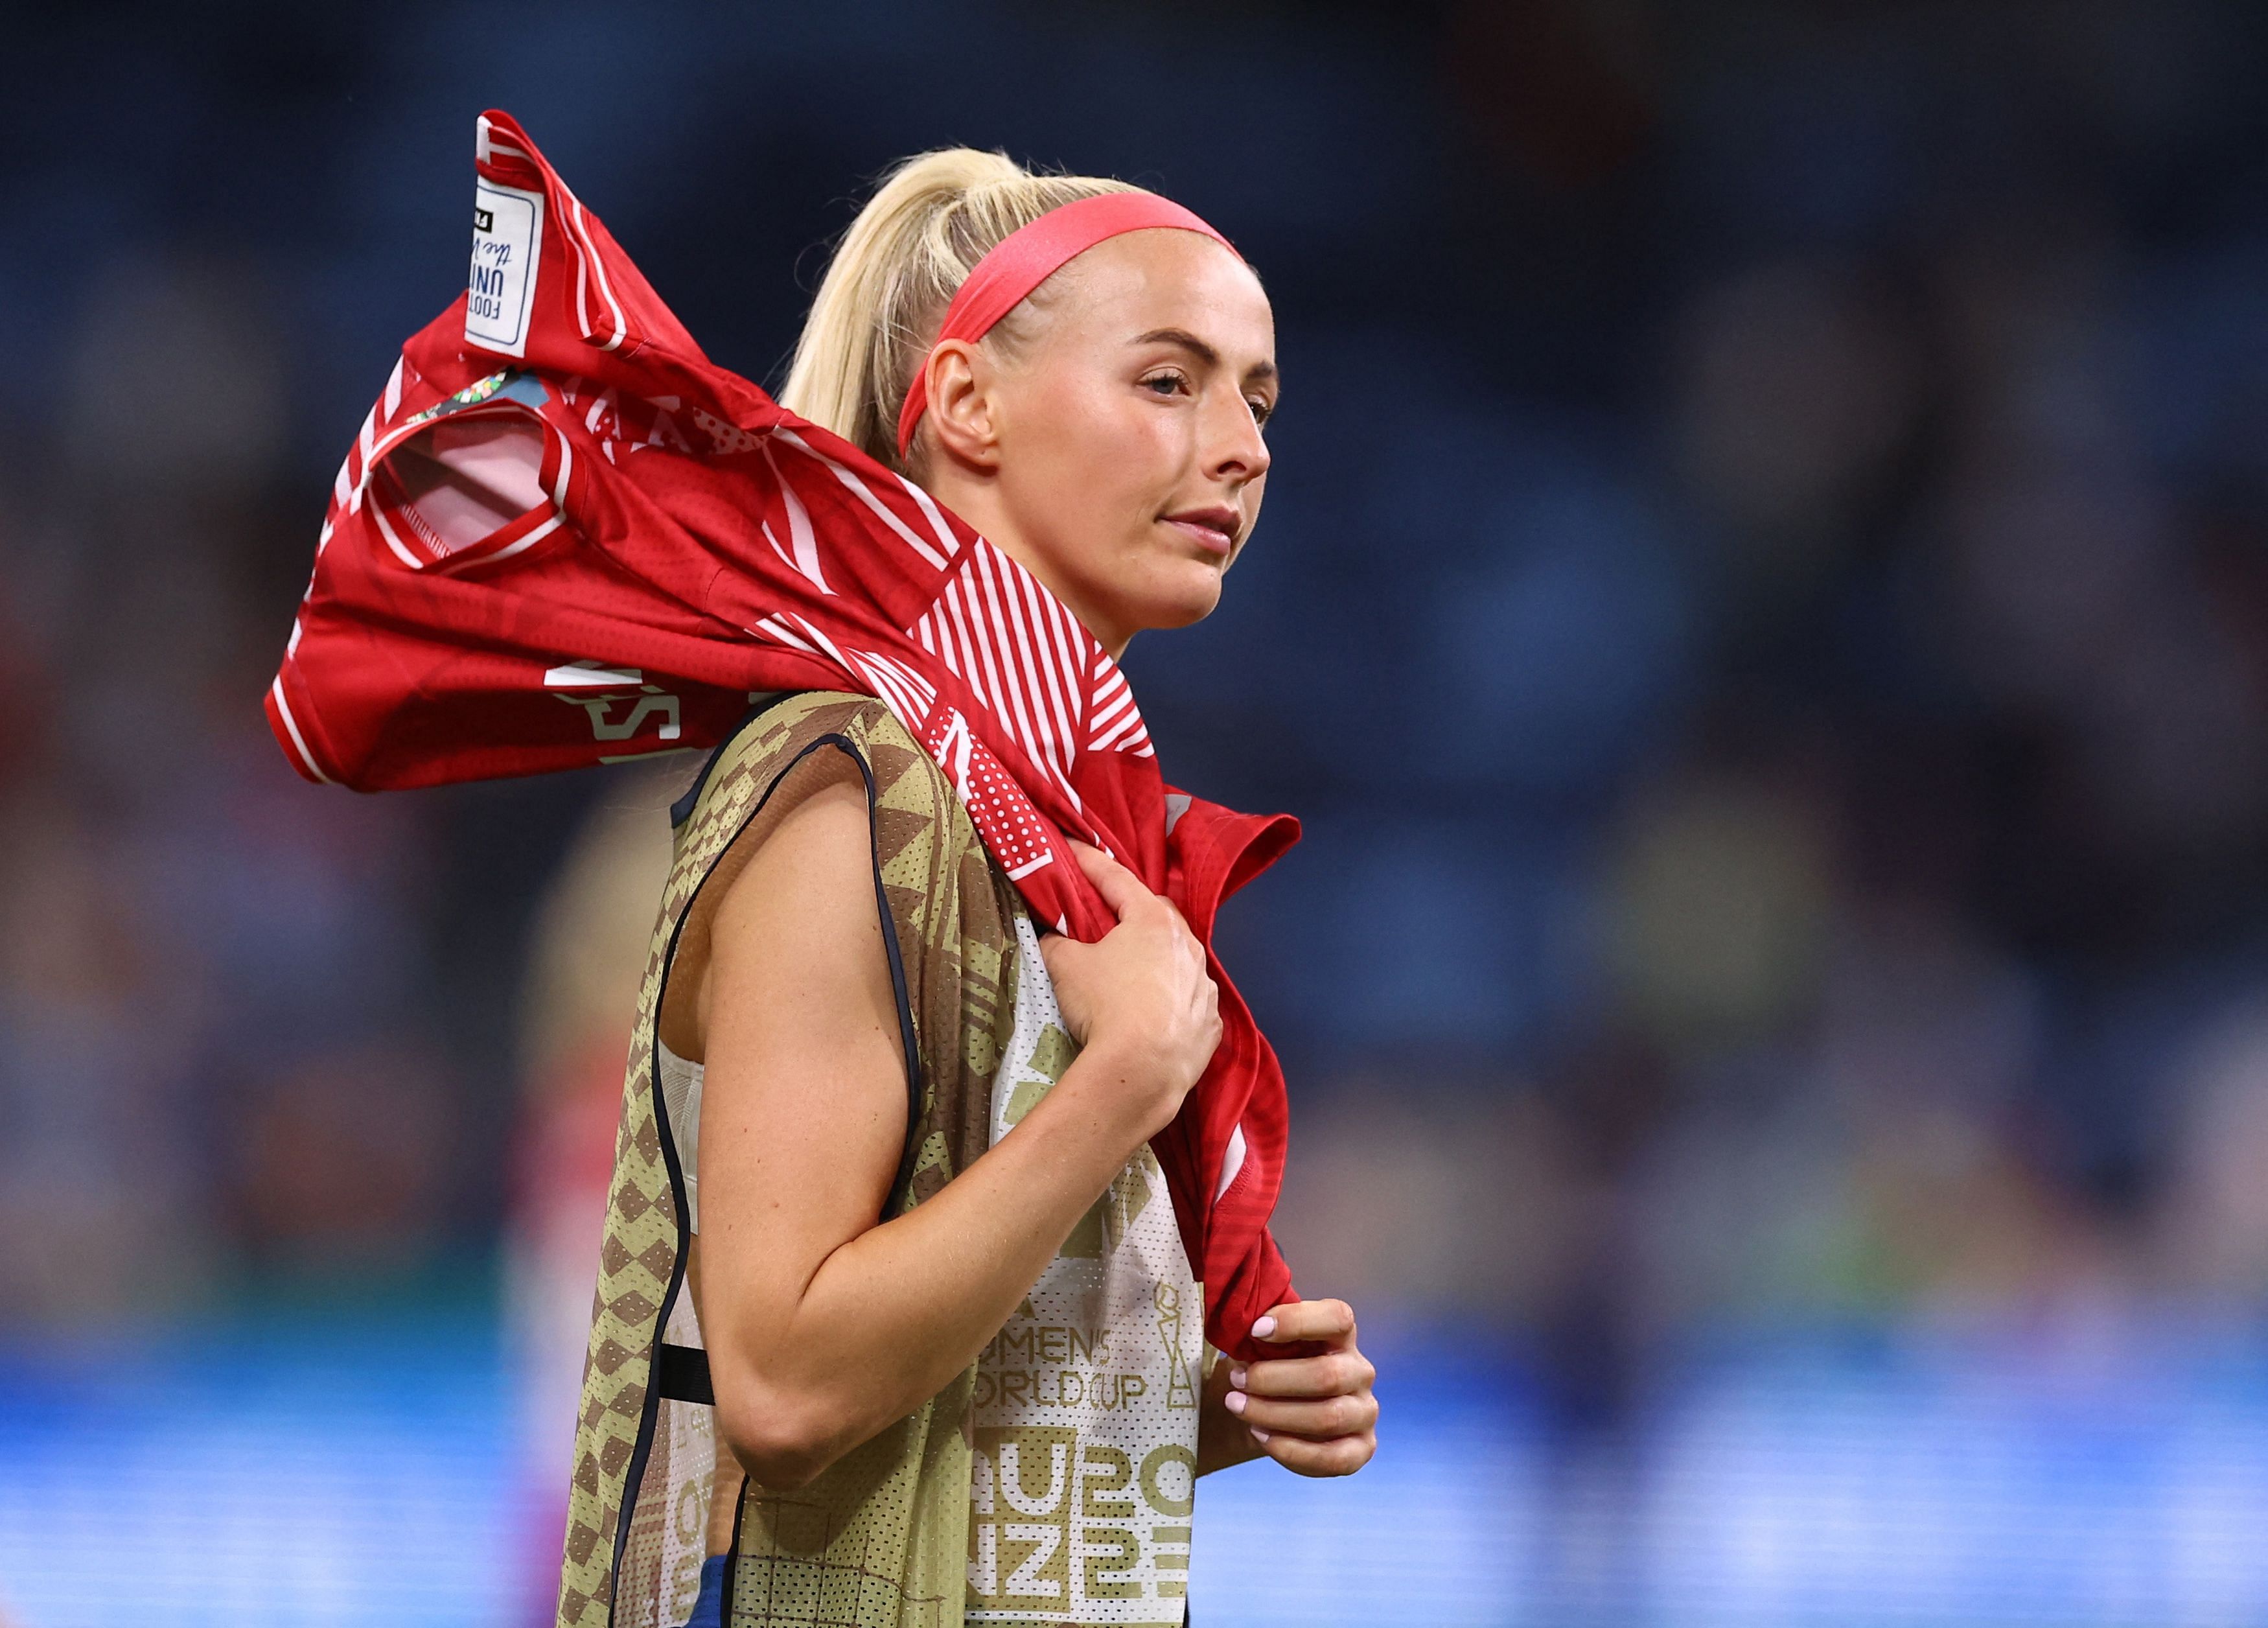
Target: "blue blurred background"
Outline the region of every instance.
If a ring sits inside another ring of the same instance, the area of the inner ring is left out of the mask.
[[[364,799],[298,782],[259,716],[337,461],[402,341],[461,287],[474,114],[514,112],[720,361],[774,379],[863,180],[904,152],[954,141],[1160,187],[1221,225],[1269,282],[1287,382],[1266,520],[1209,623],[1138,642],[1129,660],[1170,778],[1233,804],[1300,813],[1307,843],[1231,910],[1225,951],[1291,1071],[1295,1153],[1278,1229],[1305,1290],[1352,1300],[1381,1363],[1381,1452],[1352,1483],[1309,1484],[1253,1465],[1205,1483],[1194,1568],[1198,1624],[2243,1625],[2268,1614],[2268,11],[2186,0],[1995,4],[1624,0],[450,7],[4,8],[11,72],[0,107],[0,1622],[526,1624],[548,1620],[575,1385],[630,1000],[684,761],[545,780]]]

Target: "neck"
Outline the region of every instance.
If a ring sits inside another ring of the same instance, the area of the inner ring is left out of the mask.
[[[945,507],[1033,574],[1097,640],[1114,661],[1121,659],[1135,630],[1121,628],[1115,618],[1099,613],[1101,608],[1087,602],[1042,552],[1031,546],[1004,506],[996,478],[954,466],[946,459],[946,468],[918,472],[912,477]]]

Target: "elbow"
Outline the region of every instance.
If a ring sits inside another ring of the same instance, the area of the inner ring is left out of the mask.
[[[729,1450],[752,1480],[770,1490],[786,1492],[806,1487],[843,1455],[846,1446],[843,1429],[814,1399],[796,1396],[761,1385],[735,1396],[718,1396],[717,1427]]]

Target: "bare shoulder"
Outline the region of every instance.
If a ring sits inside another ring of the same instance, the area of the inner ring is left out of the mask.
[[[718,895],[711,929],[713,954],[728,941],[737,944],[752,932],[833,934],[853,923],[873,928],[878,922],[872,874],[872,843],[865,789],[853,770],[797,789],[774,818],[753,826],[736,846],[747,848]]]
[[[697,1060],[704,1057],[719,977],[736,984],[752,981],[779,992],[784,976],[803,998],[836,998],[823,1003],[832,1009],[846,996],[879,985],[887,999],[889,988],[872,868],[872,842],[865,782],[855,762],[839,751],[814,752],[788,772],[716,867],[686,917],[661,1017],[662,1038],[674,1052]]]

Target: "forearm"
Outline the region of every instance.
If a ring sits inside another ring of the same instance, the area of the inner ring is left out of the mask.
[[[943,1389],[999,1331],[1079,1220],[1141,1144],[1140,1123],[1123,1111],[1127,1072],[1103,1057],[1083,1053],[1055,1087],[1005,1137],[926,1202],[836,1247],[779,1315],[764,1312],[787,1296],[750,1296],[740,1315],[710,1332],[726,1436],[761,1479],[788,1485],[807,1478]]]

